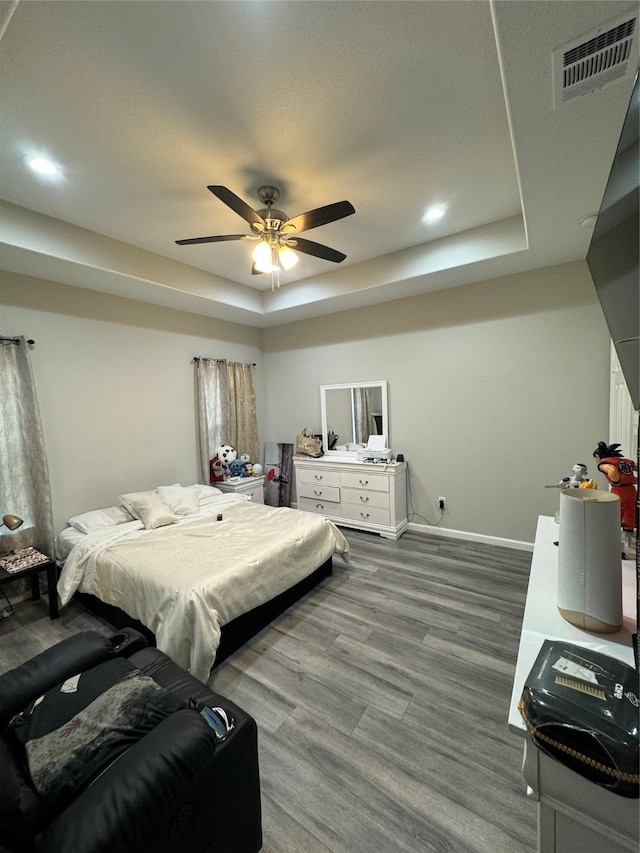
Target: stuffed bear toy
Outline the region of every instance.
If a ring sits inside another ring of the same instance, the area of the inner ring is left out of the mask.
[[[225,468],[217,455],[210,460],[209,468],[210,482],[211,483],[219,482],[224,480]]]
[[[231,445],[221,445],[216,450],[216,455],[210,461],[210,483],[219,482],[225,480],[229,467],[237,458],[237,452]]]

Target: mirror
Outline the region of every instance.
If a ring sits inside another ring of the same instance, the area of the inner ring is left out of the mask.
[[[367,382],[321,385],[322,444],[325,454],[356,455],[356,449],[353,445],[366,445],[370,435],[387,435],[386,445],[390,446],[388,418],[387,381],[371,381]]]

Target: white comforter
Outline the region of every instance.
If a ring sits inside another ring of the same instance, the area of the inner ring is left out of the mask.
[[[122,524],[88,535],[70,551],[57,586],[63,607],[77,590],[91,594],[136,618],[155,634],[158,647],[201,681],[207,681],[219,644],[221,626],[283,592],[308,575],[336,552],[348,563],[349,544],[335,525],[322,516],[287,508],[274,508],[250,502],[244,496],[222,495],[202,502],[200,513],[168,526],[147,531],[139,521]],[[215,521],[218,512],[223,512],[223,521]]]

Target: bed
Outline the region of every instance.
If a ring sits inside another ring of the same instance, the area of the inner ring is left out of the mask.
[[[254,626],[253,615],[269,616],[273,609],[306,589],[309,581],[330,571],[334,553],[348,563],[349,543],[334,524],[320,515],[283,507],[275,508],[254,503],[242,495],[219,492],[215,487],[177,485],[121,496],[119,505],[74,516],[56,541],[56,557],[62,567],[57,589],[63,607],[77,594],[88,596],[140,623],[152,634],[159,649],[202,681],[206,681],[215,662],[225,625],[232,631],[240,625]]]

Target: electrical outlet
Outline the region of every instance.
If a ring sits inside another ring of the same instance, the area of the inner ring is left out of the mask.
[[[446,497],[440,496],[438,499],[438,506],[441,511],[444,511],[446,508]]]

